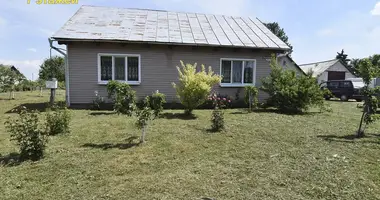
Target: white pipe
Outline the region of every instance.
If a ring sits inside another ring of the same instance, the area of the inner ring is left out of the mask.
[[[65,58],[65,80],[66,98],[65,96],[66,102],[66,106],[69,107],[70,107],[70,101],[69,84],[69,73],[68,58],[67,53],[65,53],[64,54],[63,49],[59,48],[53,46],[53,41],[56,41],[51,38],[47,39],[49,40],[50,48],[55,50],[59,53],[63,55]],[[68,52],[68,50],[65,51]]]

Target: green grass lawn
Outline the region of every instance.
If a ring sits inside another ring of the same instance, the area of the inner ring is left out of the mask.
[[[243,110],[236,109],[226,110],[226,117],[227,130],[222,133],[211,133],[206,130],[210,128],[211,110],[195,110],[196,119],[187,119],[182,117],[181,110],[165,110],[164,117],[153,121],[148,130],[147,142],[139,146],[130,145],[125,139],[134,136],[139,136],[140,132],[134,126],[134,119],[116,115],[110,112],[83,110],[72,110],[71,134],[50,137],[44,160],[32,163],[28,161],[15,166],[0,165],[0,199],[185,199],[201,199],[206,197],[216,199],[380,199],[380,121],[367,129],[368,135],[362,139],[354,139],[350,136],[355,133],[361,114],[356,102],[336,102],[330,102],[333,112],[329,113],[312,112],[304,115],[284,115],[271,112],[247,113]],[[4,122],[7,117],[14,115],[6,113],[21,104],[27,103],[31,106],[35,106],[48,100],[48,95],[38,98],[38,92],[16,93],[16,100],[3,100],[9,96],[1,93],[0,99],[0,152],[3,160],[11,153],[19,151],[9,139],[9,135],[4,128]],[[63,91],[58,98],[63,99]]]

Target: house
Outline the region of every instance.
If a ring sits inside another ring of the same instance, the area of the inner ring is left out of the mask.
[[[0,67],[3,67],[11,69],[11,71],[13,71],[17,73],[17,74],[21,74],[22,76],[22,74],[15,66],[11,65],[0,65]]]
[[[169,102],[178,101],[172,83],[178,81],[178,72],[175,66],[180,66],[180,59],[186,63],[198,63],[198,65],[212,66],[214,72],[223,76],[221,83],[214,90],[222,95],[239,96],[241,100],[245,91],[241,88],[247,85],[260,86],[262,78],[270,74],[270,58],[272,54],[286,53],[290,48],[270,31],[262,22],[255,18],[226,16],[194,13],[172,12],[156,10],[120,8],[89,6],[82,6],[67,23],[50,38],[50,44],[53,49],[60,50],[52,45],[54,41],[67,46],[66,56],[67,60],[66,73],[67,103],[72,106],[91,103],[95,98],[94,91],[98,91],[99,95],[106,96],[106,85],[109,80],[116,80],[126,82],[136,91],[138,97],[142,98],[157,90],[165,94]],[[268,96],[260,91],[258,97],[261,102]]]
[[[318,83],[321,83],[330,80],[345,80],[349,78],[356,78],[356,77],[351,71],[341,60],[337,59],[333,59],[333,60],[324,61],[320,62],[305,64],[300,65],[300,68],[306,73],[312,72],[312,76],[317,78],[318,79]]]
[[[281,54],[277,55],[277,60],[278,64],[284,68],[284,69],[291,70],[295,71],[297,75],[306,75],[306,74],[300,67],[289,55],[290,54]]]

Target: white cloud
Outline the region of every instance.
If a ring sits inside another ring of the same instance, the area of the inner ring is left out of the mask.
[[[371,14],[374,15],[379,15],[380,17],[380,1],[378,2],[377,2],[373,10],[371,10]]]
[[[35,81],[38,77],[39,66],[43,63],[43,61],[42,59],[30,60],[10,60],[0,59],[0,63],[3,64],[8,65],[12,65],[14,66],[29,79],[34,79]]]
[[[317,33],[318,36],[331,36],[335,34],[335,31],[332,29],[327,28],[325,29],[319,30]]]
[[[37,49],[35,48],[28,48],[27,51],[30,51],[35,53],[36,51],[37,53]]]

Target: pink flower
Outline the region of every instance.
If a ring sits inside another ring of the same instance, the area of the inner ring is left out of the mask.
[[[226,101],[226,98],[223,98],[224,101]]]
[[[231,100],[228,100],[229,103],[231,103]]]
[[[217,98],[217,100],[220,100],[220,98]]]

